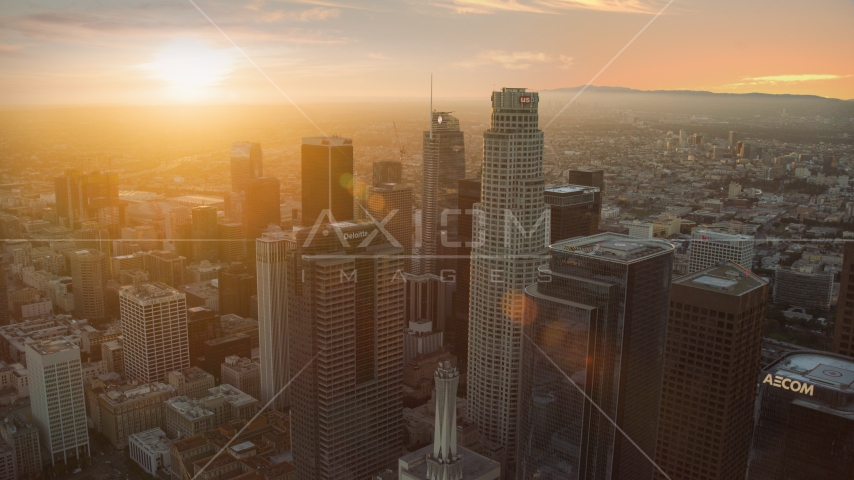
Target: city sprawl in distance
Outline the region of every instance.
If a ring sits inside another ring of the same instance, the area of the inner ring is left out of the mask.
[[[0,480],[854,480],[854,52],[854,2],[833,0],[767,3],[693,0],[438,0],[427,2],[273,0],[9,2],[0,6]]]

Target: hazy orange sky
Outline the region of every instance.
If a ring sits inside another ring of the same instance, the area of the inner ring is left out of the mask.
[[[495,86],[522,86],[539,90],[587,84],[667,3],[659,0],[482,0],[359,1],[193,0],[284,92],[298,102],[348,99],[422,97],[429,93],[429,74],[434,73],[436,98],[483,98]],[[111,1],[77,0],[70,2],[45,1],[5,2],[0,7],[0,104],[278,103],[288,101],[188,0]],[[724,92],[758,92],[807,94],[854,99],[854,0],[675,0],[592,84],[645,89],[688,89]]]

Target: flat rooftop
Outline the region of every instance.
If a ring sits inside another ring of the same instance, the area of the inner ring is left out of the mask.
[[[179,296],[183,297],[184,293],[165,284],[156,282],[139,284],[138,286],[130,286],[123,288],[120,292],[121,295],[133,298],[139,300],[150,300],[175,296]]]
[[[854,386],[854,359],[840,355],[815,351],[799,351],[786,354],[778,360],[765,368],[763,372],[786,377],[791,379],[809,383],[821,388],[847,393],[851,393]]]
[[[319,136],[317,137],[302,137],[302,145],[333,146],[352,146],[352,138],[336,137],[323,137]]]
[[[685,285],[711,291],[722,291],[734,295],[742,295],[768,284],[765,280],[736,263],[731,261],[726,261],[719,264],[673,280],[673,284]]]
[[[596,257],[628,263],[634,262],[644,258],[674,251],[673,245],[664,241],[653,239],[643,239],[615,233],[603,233],[596,235],[564,240],[551,245],[549,250],[559,255],[571,254]]]
[[[29,346],[35,351],[43,355],[48,355],[68,350],[79,349],[76,345],[69,341],[63,338],[64,339],[58,339],[47,341],[30,343]]]
[[[599,192],[599,188],[595,187],[586,186],[580,185],[562,185],[564,186],[549,187],[545,189],[545,194],[578,194],[588,192],[593,192],[591,193]]]

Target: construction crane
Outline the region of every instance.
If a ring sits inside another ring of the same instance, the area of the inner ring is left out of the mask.
[[[399,155],[401,163],[403,161],[403,157],[405,154],[405,146],[401,143],[395,122],[393,122],[394,129],[397,140],[397,142],[399,146]]]

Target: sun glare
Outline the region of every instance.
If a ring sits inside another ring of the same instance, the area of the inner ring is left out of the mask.
[[[154,54],[155,61],[142,66],[151,72],[150,76],[164,82],[170,89],[185,93],[199,89],[203,89],[220,84],[232,70],[233,54],[232,50],[217,50],[197,41],[187,40],[169,44]]]

